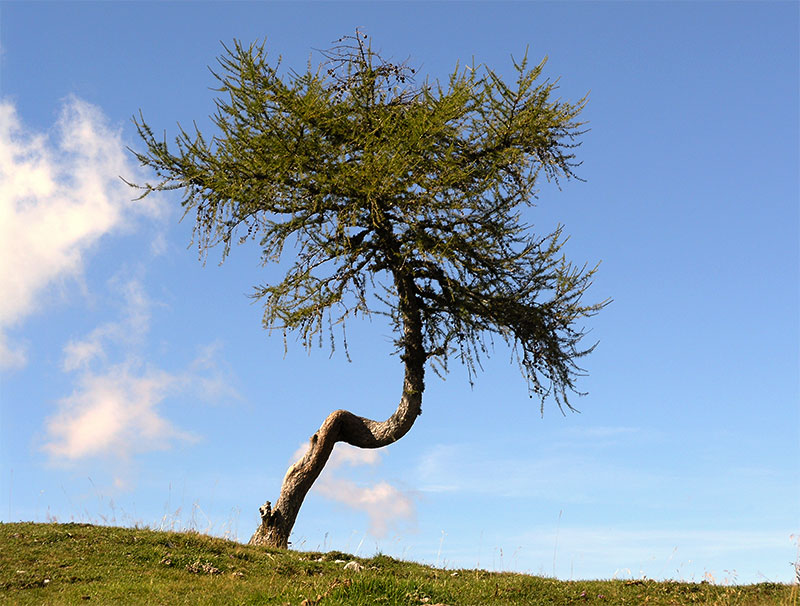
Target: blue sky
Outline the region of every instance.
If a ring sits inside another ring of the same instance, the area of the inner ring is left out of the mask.
[[[570,578],[642,577],[746,582],[791,581],[799,546],[800,450],[798,404],[798,3],[719,3],[81,3],[3,2],[0,6],[0,464],[0,520],[77,521],[197,529],[246,541],[256,526],[261,502],[275,500],[288,463],[329,412],[342,407],[376,419],[390,415],[400,394],[402,369],[391,351],[390,329],[378,319],[349,327],[350,362],[325,350],[306,351],[260,329],[260,309],[246,296],[254,284],[275,276],[249,244],[235,249],[223,265],[213,252],[204,266],[190,245],[192,220],[180,221],[179,197],[167,194],[138,202],[118,177],[146,179],[124,147],[139,147],[130,119],[140,108],[153,128],[174,134],[177,122],[207,127],[214,103],[209,70],[225,41],[262,39],[286,67],[304,68],[311,52],[362,26],[386,57],[408,60],[426,76],[444,78],[458,62],[476,61],[510,75],[512,55],[549,56],[546,74],[560,80],[559,94],[573,101],[590,92],[584,115],[591,127],[578,151],[582,181],[542,187],[539,204],[525,215],[542,233],[564,223],[569,257],[577,263],[603,261],[590,296],[615,301],[588,324],[600,345],[587,361],[580,413],[563,416],[550,404],[542,419],[507,351],[499,348],[471,390],[464,370],[455,366],[445,382],[429,375],[421,417],[408,435],[384,451],[339,449],[302,509],[291,540],[298,548],[386,554],[453,567],[505,569]]]

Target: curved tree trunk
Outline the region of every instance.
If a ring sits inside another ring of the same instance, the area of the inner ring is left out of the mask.
[[[250,544],[281,548],[287,548],[290,534],[305,497],[327,462],[336,442],[340,441],[362,448],[380,448],[398,440],[408,432],[421,411],[422,396],[424,388],[424,369],[427,357],[423,346],[422,325],[413,282],[409,280],[396,280],[403,323],[403,360],[405,367],[404,385],[399,405],[392,416],[381,422],[358,416],[346,410],[336,410],[327,417],[318,431],[310,438],[309,447],[303,458],[291,466],[284,477],[279,498],[274,508],[269,501],[259,508],[261,523],[250,540]]]

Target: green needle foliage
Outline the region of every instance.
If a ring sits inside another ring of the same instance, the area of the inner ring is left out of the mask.
[[[452,356],[466,364],[472,379],[495,334],[512,346],[533,396],[553,396],[563,412],[581,370],[576,361],[593,350],[579,345],[585,331],[579,323],[608,303],[585,304],[581,301],[597,268],[575,267],[562,254],[563,230],[537,237],[521,217],[521,210],[534,203],[538,181],[575,178],[575,149],[584,124],[578,117],[587,99],[572,103],[554,97],[555,83],[541,79],[544,61],[531,67],[526,57],[514,64],[517,80],[510,85],[489,67],[456,67],[446,83],[414,84],[415,69],[382,59],[362,32],[357,31],[326,52],[317,68],[281,74],[279,61],[270,64],[263,44],[246,46],[237,41],[219,58],[217,112],[211,117],[219,132],[209,140],[198,130],[180,130],[171,149],[141,117],[135,121],[147,149],[135,156],[161,178],[155,185],[143,184],[144,195],[157,190],[180,189],[186,213],[196,212],[195,239],[202,252],[221,244],[224,259],[234,242],[258,239],[265,264],[289,260],[283,280],[258,286],[253,295],[264,303],[264,327],[295,332],[307,347],[318,340],[353,316],[385,312],[394,323],[397,349],[402,352],[418,313],[425,357],[444,373]]]

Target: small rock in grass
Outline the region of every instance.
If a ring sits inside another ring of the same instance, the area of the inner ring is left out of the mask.
[[[202,573],[211,575],[218,574],[221,572],[218,568],[207,562],[202,564],[199,560],[191,564],[186,566],[186,570],[190,572],[198,574]]]

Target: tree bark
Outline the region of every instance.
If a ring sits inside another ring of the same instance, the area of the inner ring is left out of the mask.
[[[303,457],[289,468],[283,480],[279,498],[274,508],[269,501],[259,508],[261,523],[250,540],[250,544],[284,549],[288,547],[290,534],[305,496],[321,473],[330,456],[336,442],[344,442],[360,448],[379,448],[397,441],[407,433],[421,412],[422,395],[424,390],[424,373],[427,356],[423,346],[422,323],[417,298],[416,287],[411,279],[396,278],[395,283],[398,289],[399,306],[403,322],[403,336],[401,342],[404,352],[401,357],[406,367],[402,394],[396,411],[386,421],[376,421],[358,416],[346,410],[336,410],[327,417],[320,428],[309,440],[309,448]]]

